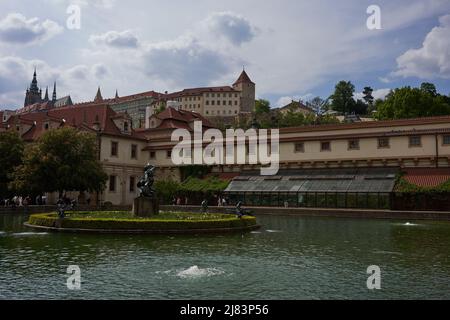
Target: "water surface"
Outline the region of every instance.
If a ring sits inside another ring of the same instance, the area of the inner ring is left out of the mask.
[[[163,236],[61,234],[38,232],[23,226],[26,215],[0,215],[0,299],[335,299],[376,299],[395,298],[418,299],[450,299],[450,223],[444,222],[374,220],[261,216],[257,219],[264,226],[261,230],[249,233],[229,235]],[[382,272],[382,290],[371,291],[366,288],[367,268],[371,265],[378,265]],[[81,269],[82,286],[80,291],[69,291],[66,286],[68,265],[78,265]]]

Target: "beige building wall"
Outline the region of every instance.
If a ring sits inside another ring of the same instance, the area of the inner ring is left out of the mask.
[[[148,162],[148,152],[141,151],[146,145],[145,141],[124,138],[120,137],[101,136],[100,160],[104,169],[108,176],[108,179],[105,191],[100,196],[101,202],[110,202],[114,205],[127,205],[132,204],[134,198],[140,194],[137,185],[140,178],[143,174],[143,168]],[[117,143],[117,155],[112,155],[112,142]],[[135,146],[136,156],[134,159],[132,156],[132,146]],[[114,188],[111,188],[111,179],[115,179]],[[130,183],[133,183],[134,188],[130,188]]]

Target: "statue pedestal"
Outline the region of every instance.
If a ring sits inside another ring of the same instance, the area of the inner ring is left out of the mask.
[[[132,211],[135,216],[140,217],[151,217],[159,214],[159,206],[158,199],[156,198],[145,197],[141,196],[142,197],[135,198],[133,204],[133,209]]]

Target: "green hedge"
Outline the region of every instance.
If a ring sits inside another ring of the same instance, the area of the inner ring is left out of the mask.
[[[223,219],[205,220],[177,220],[139,219],[122,219],[100,218],[65,218],[60,221],[60,227],[70,229],[93,229],[116,230],[152,230],[156,231],[208,229],[242,228],[256,225],[256,218],[252,217],[246,216],[241,219],[233,216],[229,216]],[[31,215],[28,222],[31,225],[47,227],[56,227],[58,220],[57,214],[53,213],[41,214]]]

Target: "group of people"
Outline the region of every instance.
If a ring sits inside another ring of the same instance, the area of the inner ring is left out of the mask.
[[[172,201],[172,205],[188,205],[188,197],[184,197],[184,199],[183,199],[180,197],[173,197]]]
[[[189,205],[189,201],[188,197],[179,197],[181,196],[175,197],[175,195],[172,199],[172,205],[178,205],[176,206],[185,205],[185,206]],[[223,207],[227,206],[228,202],[227,198],[223,196],[218,196],[217,199],[217,206],[219,207]]]
[[[39,200],[37,196],[34,204],[32,200],[32,199],[29,195],[27,196],[17,196],[17,195],[11,198],[4,198],[2,201],[2,205],[5,207],[13,207],[11,208],[20,207],[26,207],[26,206],[35,204],[38,205],[44,205],[46,201],[46,197],[44,196],[39,196]]]

